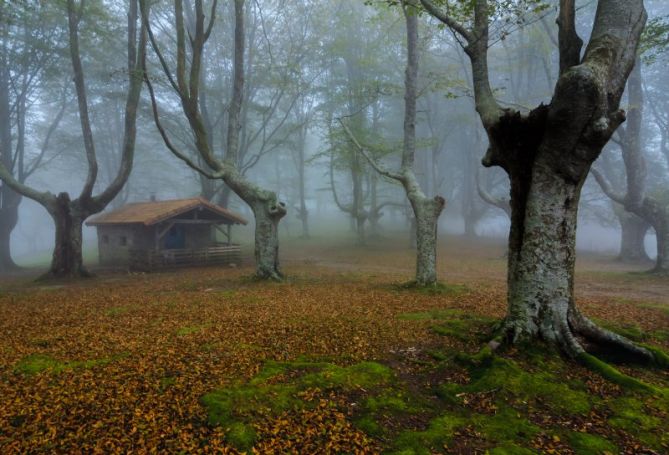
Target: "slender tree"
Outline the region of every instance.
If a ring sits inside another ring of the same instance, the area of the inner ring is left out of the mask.
[[[88,171],[85,183],[78,197],[73,200],[66,191],[55,195],[49,192],[40,192],[23,183],[13,175],[6,166],[0,164],[0,179],[16,192],[41,204],[53,218],[56,227],[55,244],[50,270],[44,277],[83,277],[90,276],[83,263],[82,250],[82,225],[86,218],[103,210],[122,189],[131,172],[134,158],[137,110],[143,79],[141,63],[144,59],[146,36],[144,27],[140,27],[139,38],[137,31],[138,13],[136,0],[130,1],[128,17],[128,73],[129,79],[124,120],[124,129],[121,164],[114,180],[98,195],[93,195],[98,173],[98,166],[90,119],[84,71],[79,46],[79,26],[85,11],[85,2],[77,3],[73,0],[67,0],[67,11],[70,61],[72,65],[74,83],[78,105],[79,115]]]
[[[356,139],[351,131],[342,119],[341,124],[358,150],[369,162],[376,171],[386,177],[401,183],[411,204],[416,222],[416,243],[417,247],[416,276],[415,281],[417,286],[430,286],[437,283],[436,259],[437,245],[437,229],[438,219],[445,205],[445,200],[440,196],[430,198],[425,195],[420,186],[413,169],[416,151],[416,112],[417,86],[419,59],[418,46],[418,16],[416,8],[407,1],[402,1],[402,8],[406,22],[407,38],[407,62],[405,76],[405,97],[404,134],[402,160],[399,172],[393,172],[378,163]]]
[[[485,0],[475,0],[473,6],[474,15],[471,27],[461,22],[430,0],[419,0],[428,12],[451,29],[462,42],[471,63],[476,107],[489,139],[490,146],[483,160],[484,166],[501,166],[510,177],[512,211],[508,261],[508,311],[501,328],[501,337],[505,342],[518,344],[540,340],[559,348],[573,357],[601,371],[607,371],[599,360],[587,353],[579,337],[588,341],[588,346],[598,346],[626,353],[642,361],[658,362],[658,354],[597,326],[577,309],[574,296],[575,239],[580,192],[592,164],[617,128],[626,118],[619,106],[626,81],[634,65],[641,34],[647,17],[642,0],[599,0],[589,43],[582,56],[581,50],[583,43],[575,28],[576,10],[574,0],[561,0],[559,4],[559,40],[560,73],[550,104],[541,105],[524,115],[514,109],[502,108],[496,99],[490,83],[488,65],[490,3]]]

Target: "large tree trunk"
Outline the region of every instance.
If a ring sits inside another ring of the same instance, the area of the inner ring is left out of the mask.
[[[549,170],[536,165],[526,194],[520,194],[511,201],[514,214],[512,218],[512,236],[509,247],[508,315],[506,321],[507,333],[513,342],[528,341],[537,338],[565,347],[564,335],[569,333],[568,318],[570,311],[574,310],[573,289],[577,214],[580,185],[569,183]]]
[[[625,263],[634,263],[645,262],[650,260],[645,248],[645,238],[650,226],[647,222],[635,215],[626,211],[622,211],[617,215],[621,228],[621,239],[620,250],[618,260]]]
[[[437,237],[438,219],[442,211],[446,201],[441,197],[438,196],[433,199],[422,198],[418,197],[411,197],[411,203],[415,214],[416,224],[416,231],[415,236],[417,249],[416,266],[416,286],[429,286],[437,283],[437,269],[436,265],[437,251]]]
[[[506,340],[515,344],[529,343],[539,339],[586,363],[592,364],[598,361],[587,354],[585,347],[608,349],[613,353],[650,363],[656,361],[654,353],[616,334],[601,328],[580,313],[575,304],[574,289],[575,250],[578,207],[581,190],[585,177],[574,179],[556,171],[557,162],[551,159],[551,154],[539,153],[537,161],[532,164],[530,173],[521,174],[512,171],[512,222],[509,245],[508,271],[508,312],[502,328],[502,333]]]
[[[80,207],[78,201],[71,201],[68,193],[60,193],[57,197],[54,204],[49,210],[55,224],[55,243],[50,270],[43,278],[79,278],[92,276],[85,267],[83,263],[82,246],[82,224],[88,216]]]

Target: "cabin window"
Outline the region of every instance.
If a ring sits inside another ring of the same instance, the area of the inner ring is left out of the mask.
[[[103,234],[102,239],[103,244],[109,244],[109,237],[108,235],[104,235]]]
[[[125,236],[121,236],[120,239],[120,245],[123,246],[127,246],[127,237]]]

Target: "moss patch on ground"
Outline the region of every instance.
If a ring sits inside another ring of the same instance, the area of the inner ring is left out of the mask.
[[[660,449],[669,447],[669,433],[664,430],[669,427],[669,398],[665,397],[655,397],[643,399],[642,396],[630,394],[616,399],[609,403],[609,409],[613,412],[607,423],[613,427],[622,429],[638,438],[641,442],[653,448]]]
[[[110,358],[85,360],[58,360],[50,356],[42,354],[34,354],[25,357],[18,362],[15,367],[15,371],[27,375],[32,375],[48,371],[54,373],[60,373],[64,371],[78,369],[89,369],[98,366],[108,364],[117,358]]]
[[[389,397],[381,393],[389,390],[394,382],[394,374],[390,368],[375,362],[364,362],[345,367],[332,364],[304,361],[293,362],[267,362],[256,376],[246,383],[240,383],[205,395],[201,401],[207,410],[210,424],[226,427],[226,440],[240,450],[246,450],[253,446],[256,436],[251,422],[260,415],[278,415],[283,412],[299,410],[311,405],[308,396],[326,391],[354,392],[363,391],[371,397],[365,404],[372,409],[403,407],[401,394]],[[369,430],[372,426],[371,419],[366,423]]]
[[[451,337],[465,342],[475,340],[481,341],[484,335],[488,335],[492,326],[497,320],[493,318],[464,313],[460,310],[454,309],[439,309],[430,311],[400,314],[398,318],[402,320],[413,321],[435,321],[431,328],[438,335]]]
[[[521,366],[513,360],[491,355],[478,357],[474,356],[460,355],[457,360],[468,368],[471,378],[470,384],[462,385],[447,383],[442,385],[438,392],[441,397],[454,403],[460,402],[468,394],[494,393],[496,403],[501,406],[508,405],[547,407],[552,411],[564,414],[584,414],[588,412],[596,398],[588,394],[584,384],[567,380],[559,374],[561,368],[557,360],[545,359],[535,359],[536,370],[528,370],[526,365]]]
[[[620,452],[617,446],[608,440],[600,436],[581,432],[571,432],[568,437],[569,442],[571,446],[578,455],[596,455],[615,454]]]
[[[464,285],[456,284],[436,283],[432,285],[424,286],[419,286],[414,280],[409,282],[396,284],[391,287],[397,291],[412,291],[427,295],[438,295],[455,296],[462,295],[468,292],[470,290]]]

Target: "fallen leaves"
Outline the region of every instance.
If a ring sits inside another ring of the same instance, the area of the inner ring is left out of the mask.
[[[445,371],[425,372],[425,365],[438,361],[432,351],[463,348],[462,337],[434,333],[435,318],[447,309],[478,317],[499,318],[505,313],[504,289],[472,282],[464,292],[428,295],[396,288],[386,276],[354,275],[311,266],[292,270],[293,281],[282,284],[255,283],[245,278],[250,269],[221,270],[211,269],[181,271],[177,273],[103,278],[94,282],[55,288],[18,287],[0,297],[0,452],[8,454],[36,451],[113,453],[142,452],[234,453],[238,452],[226,441],[230,429],[208,424],[206,411],[199,401],[207,393],[256,376],[268,361],[290,361],[303,357],[344,366],[371,360],[383,361],[409,381],[421,370],[421,382],[410,385],[428,392],[437,382],[467,383],[468,372],[453,367]],[[254,453],[319,452],[376,453],[384,448],[383,441],[367,435],[354,425],[348,412],[355,402],[340,394],[309,389],[300,392],[298,399],[313,402],[313,406],[260,417],[251,424],[258,437]],[[626,302],[615,304],[615,313],[604,297],[579,302],[588,314],[618,323],[635,323],[645,330],[660,330],[669,327],[667,313]],[[498,411],[491,390],[459,396],[474,411],[491,415]],[[544,432],[532,442],[558,453],[567,443]],[[616,387],[594,378],[587,384],[590,394],[611,397]],[[32,356],[47,365],[30,372],[16,368]],[[388,423],[400,432],[402,425],[421,426],[422,419],[414,417]],[[600,424],[585,428],[584,422],[573,421],[573,428],[604,430]],[[449,448],[463,448],[465,434]],[[546,426],[563,424],[548,420]],[[639,443],[629,437],[628,446]]]

